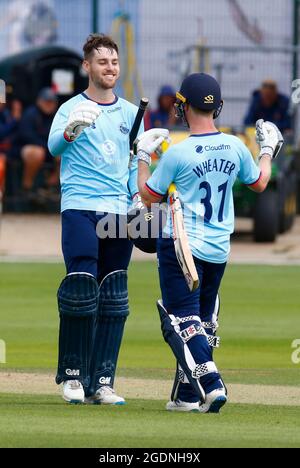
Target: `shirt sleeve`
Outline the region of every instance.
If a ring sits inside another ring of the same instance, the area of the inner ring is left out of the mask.
[[[178,160],[174,148],[171,148],[164,153],[152,175],[148,180],[146,184],[146,187],[151,194],[155,196],[161,197],[166,194],[171,183],[174,182],[176,183],[176,177],[178,170]]]
[[[50,152],[53,156],[60,156],[72,142],[68,142],[64,137],[64,133],[69,115],[65,107],[61,106],[57,112],[53,120],[50,131],[48,139],[48,148]]]
[[[241,142],[240,151],[240,168],[238,176],[242,183],[249,185],[253,185],[259,181],[260,175],[260,170],[253,158],[252,155],[246,146]]]

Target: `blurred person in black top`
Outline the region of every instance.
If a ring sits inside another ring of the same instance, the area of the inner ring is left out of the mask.
[[[40,170],[45,162],[47,162],[53,165],[52,170],[46,182],[48,187],[56,187],[59,182],[59,160],[53,158],[49,153],[47,145],[48,137],[51,125],[58,106],[58,102],[56,94],[49,88],[43,88],[39,93],[37,99],[36,104],[26,109],[20,122],[15,146],[12,152],[12,156],[21,157],[24,165],[23,174],[22,187],[25,193],[31,194],[37,174]]]
[[[245,126],[255,126],[256,120],[261,119],[275,123],[282,133],[289,133],[292,131],[292,127],[289,98],[283,94],[279,93],[277,84],[274,80],[268,79],[262,82],[261,88],[253,92],[252,97],[247,114],[244,120]]]
[[[8,153],[9,153],[12,147],[13,141],[15,137],[22,114],[22,102],[15,98],[11,98],[7,103],[0,103],[0,199],[4,193],[5,185],[6,163]]]
[[[145,119],[145,129],[156,128],[166,128],[171,129],[175,126],[179,124],[179,119],[176,119],[174,105],[176,100],[175,91],[170,85],[165,85],[161,87],[157,100],[157,109],[151,110],[146,114]]]

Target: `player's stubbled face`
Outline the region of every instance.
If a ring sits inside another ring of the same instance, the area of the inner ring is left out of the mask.
[[[95,87],[105,89],[110,89],[114,88],[116,82],[119,77],[120,73],[120,69],[118,55],[116,51],[101,47],[101,48],[95,50],[93,56],[89,62],[89,68],[88,72],[93,83]]]

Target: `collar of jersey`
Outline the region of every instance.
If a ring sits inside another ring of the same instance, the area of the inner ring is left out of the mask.
[[[87,96],[83,91],[81,94],[84,98],[85,98],[92,101],[97,103],[98,105],[105,106],[110,106],[116,104],[116,103],[118,100],[118,96],[115,95],[115,98],[113,102],[109,103],[102,103],[94,101]]]
[[[221,134],[221,132],[219,131],[217,132],[210,133],[200,134],[191,134],[190,137],[203,137],[215,135]]]

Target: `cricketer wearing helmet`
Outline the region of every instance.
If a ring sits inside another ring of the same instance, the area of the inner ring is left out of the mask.
[[[59,354],[56,383],[63,383],[63,397],[67,402],[82,403],[124,404],[124,400],[113,391],[115,371],[125,323],[128,313],[127,270],[132,250],[132,242],[127,239],[127,216],[128,206],[137,195],[137,163],[130,164],[129,151],[129,134],[137,112],[137,107],[114,94],[114,88],[120,73],[118,47],[110,37],[94,33],[87,40],[83,48],[84,54],[83,67],[89,78],[88,89],[65,102],[58,110],[51,128],[48,145],[53,156],[61,155],[62,221],[62,247],[67,273],[58,290],[58,304],[60,317]]]
[[[157,203],[167,191],[170,184],[175,182],[183,208],[185,228],[201,285],[194,292],[190,292],[176,258],[172,236],[172,226],[169,216],[162,236],[158,239],[157,249],[162,300],[157,302],[163,335],[177,359],[177,370],[171,400],[167,405],[168,410],[177,411],[218,412],[227,400],[226,389],[214,360],[212,347],[219,342],[214,335],[218,325],[218,313],[219,303],[218,292],[230,250],[230,236],[234,229],[234,213],[232,187],[237,177],[253,191],[262,192],[267,186],[271,173],[271,160],[277,156],[283,142],[282,136],[274,124],[260,120],[256,124],[257,141],[261,147],[258,166],[246,146],[236,137],[219,132],[213,121],[219,115],[223,104],[219,85],[213,77],[202,73],[189,75],[184,81],[177,96],[177,113],[188,125],[191,135],[180,143],[170,147],[162,156],[151,177],[149,169],[151,162],[150,154],[168,137],[168,131],[159,129],[147,131],[137,139],[137,150],[140,193],[145,204]]]

